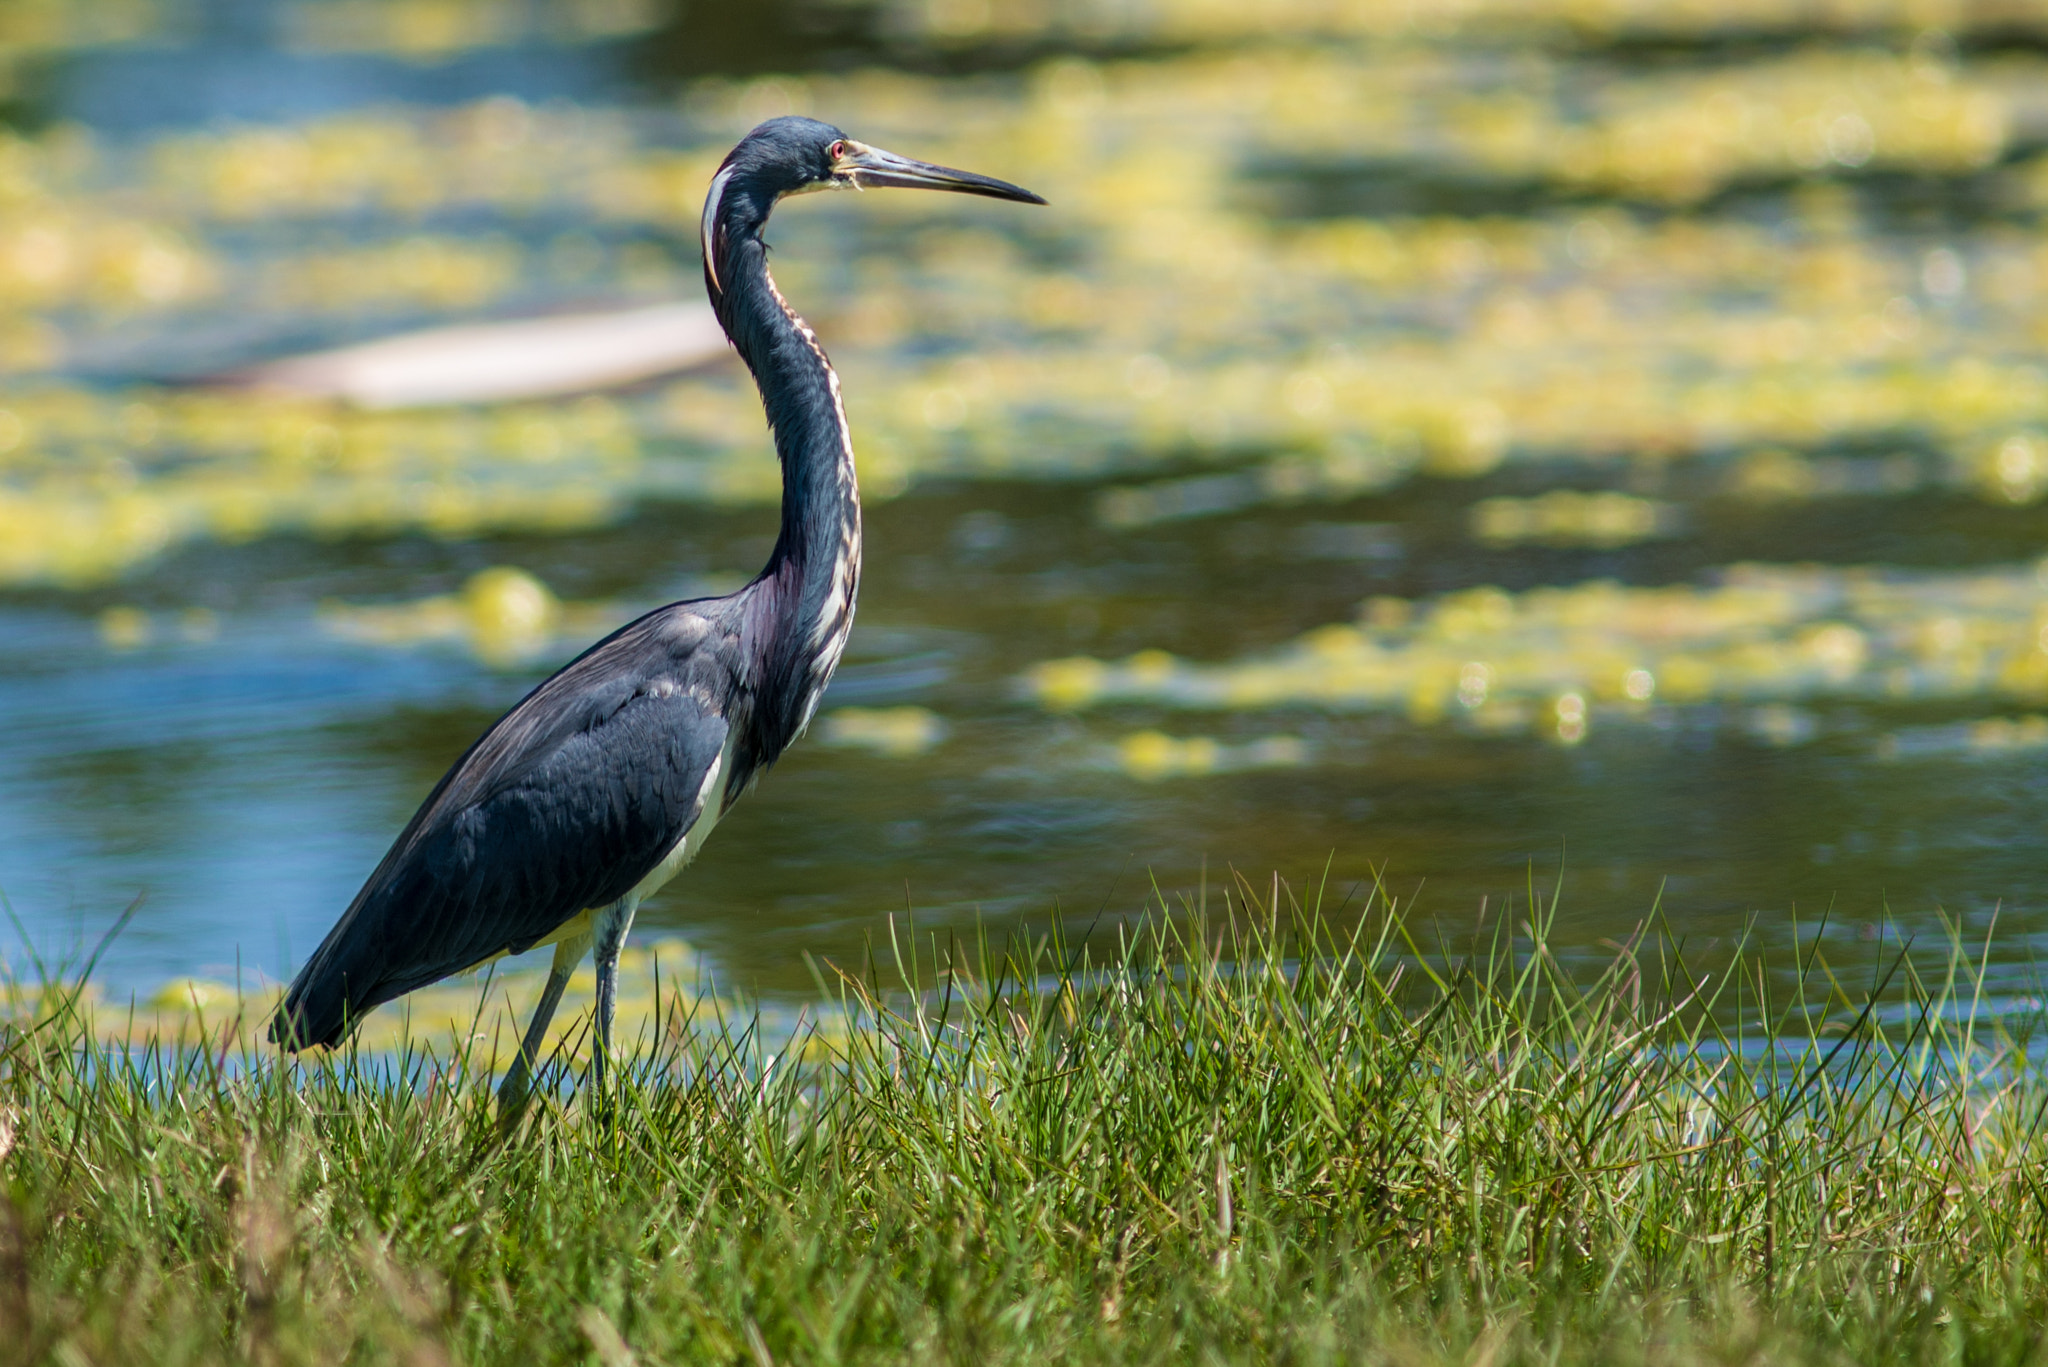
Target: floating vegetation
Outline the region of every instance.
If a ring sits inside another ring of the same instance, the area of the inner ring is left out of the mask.
[[[1095,500],[1096,517],[1104,526],[1126,530],[1165,522],[1221,515],[1260,505],[1291,505],[1314,501],[1339,501],[1396,485],[1416,468],[1416,451],[1377,449],[1355,445],[1339,445],[1311,456],[1290,453],[1250,470],[1112,487],[1102,491]]]
[[[105,609],[98,617],[98,629],[102,641],[113,650],[133,650],[147,644],[153,635],[154,627],[149,615],[140,609],[125,605],[118,605]]]
[[[1997,67],[1971,71],[1887,53],[1809,52],[1686,73],[1660,73],[1606,80],[1583,90],[1576,111],[1560,100],[1502,101],[1474,91],[1438,97],[1444,124],[1425,136],[1473,172],[1560,192],[1576,188],[1669,205],[1697,203],[1734,185],[1790,179],[1825,170],[1975,170],[2000,159],[2016,125],[2038,117],[2037,91],[2005,86]],[[1289,74],[1309,83],[1289,96],[1263,89],[1270,122],[1264,131],[1292,152],[1356,157],[1380,150],[1360,141],[1352,115],[1386,107],[1379,93],[1346,85],[1352,63],[1340,57],[1320,70],[1309,64]],[[1435,72],[1410,58],[1404,65],[1411,90]],[[1458,59],[1446,58],[1437,72],[1448,73]],[[1395,125],[1404,142],[1415,134]]]
[[[1278,32],[1391,40],[1427,38],[1553,38],[1592,45],[1629,39],[1710,42],[1723,39],[1798,38],[1817,34],[1885,36],[1930,34],[1927,45],[1937,52],[1952,50],[1955,34],[2027,35],[2048,32],[2048,20],[2029,0],[1960,0],[1932,5],[1916,0],[1454,0],[1398,5],[1365,0],[1287,0],[1248,8],[1212,0],[1174,0],[1137,6],[1112,0],[942,0],[890,0],[886,9],[895,28],[938,44],[977,44],[1004,39],[1061,37],[1092,42],[1142,39],[1167,43],[1258,41]]]
[[[1921,460],[1904,452],[1880,457],[1813,457],[1776,448],[1751,452],[1732,466],[1726,480],[1727,491],[1738,497],[1761,503],[1799,502],[1810,499],[1862,496],[1894,496],[1912,493],[1927,483]],[[2031,466],[2025,471],[2011,470],[2019,478],[2031,478]],[[2014,487],[2023,502],[2029,491]]]
[[[1307,762],[1309,750],[1298,736],[1275,735],[1236,745],[1205,736],[1177,738],[1153,729],[1129,734],[1118,743],[1116,753],[1121,768],[1132,777],[1146,782],[1248,770],[1298,767]]]
[[[280,7],[293,46],[319,51],[377,52],[425,61],[476,48],[537,41],[576,42],[619,37],[651,28],[671,7],[653,0],[558,0],[544,7],[510,5],[494,0],[289,0]]]
[[[85,585],[114,577],[167,548],[199,538],[235,542],[285,530],[330,537],[416,530],[453,538],[508,527],[563,531],[594,527],[617,515],[642,469],[638,440],[616,404],[597,397],[562,405],[361,415],[318,403],[207,393],[132,392],[117,406],[84,389],[47,387],[0,395],[0,431],[19,434],[0,458],[0,584],[32,582]]]
[[[185,542],[306,531],[325,536],[587,530],[646,498],[767,502],[777,491],[757,403],[729,372],[619,398],[373,416],[271,396],[182,393],[119,378],[231,371],[261,359],[262,335],[302,337],[311,318],[357,342],[383,317],[408,326],[605,297],[640,305],[697,297],[692,227],[703,189],[731,136],[763,115],[802,108],[935,157],[998,167],[1048,193],[1052,211],[1000,227],[908,196],[795,206],[776,224],[785,291],[814,318],[844,371],[867,496],[885,499],[923,478],[1117,479],[1096,507],[1111,530],[1386,490],[1417,474],[1473,478],[1525,459],[1650,467],[1737,451],[1782,451],[1791,463],[1745,465],[1742,490],[1765,498],[1896,491],[1835,480],[1837,450],[1880,442],[1920,452],[1912,480],[2019,506],[2048,495],[2048,248],[2029,226],[2048,208],[2048,59],[2024,52],[1979,59],[1935,40],[1853,52],[1812,49],[1651,75],[1585,74],[1570,56],[1529,50],[1507,64],[1444,44],[1299,45],[1278,39],[1137,62],[1046,61],[1004,88],[883,72],[694,83],[675,114],[531,105],[501,96],[452,110],[361,110],[284,128],[217,128],[121,143],[66,125],[0,143],[0,583],[98,584]],[[494,39],[497,7],[333,3],[292,10],[328,47],[418,22],[395,50],[438,51]],[[1526,20],[1602,32],[1721,31],[1724,17],[1538,5]],[[1493,504],[1484,538],[1615,545],[1619,524],[1566,533],[1559,504],[1524,519]],[[1910,237],[1867,230],[1902,177],[1919,205],[1956,195],[1971,208]],[[1199,4],[1147,8],[1164,33],[1232,25]],[[1830,8],[1827,26],[1880,32],[1900,15],[1879,6]],[[570,29],[648,21],[642,6],[563,10]],[[1372,33],[1377,18],[1318,9],[1305,32]],[[995,35],[1034,10],[990,6],[970,30]],[[1768,215],[1719,213],[1729,195],[1774,195]],[[1493,7],[1444,8],[1454,29]]]
[[[1609,548],[1624,546],[1673,532],[1680,522],[1676,507],[1615,492],[1582,493],[1561,489],[1532,499],[1502,497],[1485,500],[1474,506],[1469,517],[1472,533],[1480,540],[1500,546],[1529,542],[1551,546]]]
[[[2016,717],[1996,717],[1942,726],[1904,728],[1886,735],[1878,745],[1878,755],[1886,760],[1943,755],[1990,757],[2048,749],[2048,715],[2029,714]]]
[[[0,99],[12,94],[19,69],[33,59],[82,48],[132,41],[155,32],[160,22],[161,0],[97,0],[91,4],[75,4],[65,0],[13,0],[0,9]]]
[[[1418,604],[1388,597],[1369,600],[1356,623],[1322,626],[1280,650],[1233,663],[1200,664],[1148,649],[1117,663],[1082,657],[1043,662],[1028,673],[1025,685],[1042,706],[1058,712],[1132,701],[1195,710],[1256,711],[1290,707],[1402,713],[1421,725],[1458,717],[1480,731],[1545,734],[1576,744],[1601,717],[1641,717],[1655,704],[1744,703],[1761,705],[1750,726],[1776,744],[1796,743],[1811,733],[1810,723],[1778,705],[1836,699],[1903,701],[1987,699],[2038,703],[2048,698],[2048,564],[1979,573],[1925,574],[1817,567],[1735,566],[1712,587],[1633,588],[1605,581],[1519,593],[1479,587]],[[2012,747],[2030,730],[1986,722],[1984,748]]]
[[[927,708],[909,705],[884,708],[840,707],[823,716],[820,737],[829,746],[866,749],[891,758],[911,758],[928,752],[944,739],[948,728],[942,718]]]
[[[504,668],[550,659],[620,624],[624,614],[615,604],[565,604],[537,577],[517,568],[500,566],[474,573],[457,594],[436,595],[402,604],[367,606],[327,603],[320,610],[320,622],[328,632],[344,639],[386,646],[453,643],[465,646],[487,665]]]
[[[167,210],[198,222],[303,223],[341,214],[386,214],[405,224],[457,210],[496,210],[508,216],[483,241],[495,243],[521,212],[567,212],[594,222],[694,224],[694,212],[724,150],[648,146],[624,111],[564,106],[536,109],[513,97],[494,97],[451,111],[399,110],[355,111],[290,127],[249,127],[167,135],[146,146],[136,167],[150,196]],[[550,245],[573,265],[578,238],[556,238]],[[586,256],[597,244],[585,238],[580,243]]]

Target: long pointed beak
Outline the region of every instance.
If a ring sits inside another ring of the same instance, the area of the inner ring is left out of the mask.
[[[1042,197],[1021,187],[998,179],[918,161],[872,147],[850,146],[842,157],[839,170],[861,188],[917,188],[965,193],[1012,201],[1042,205],[1047,203]]]

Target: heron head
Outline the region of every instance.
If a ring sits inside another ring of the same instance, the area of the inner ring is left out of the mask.
[[[1046,203],[1039,195],[1002,180],[919,161],[856,141],[834,126],[808,118],[792,116],[765,121],[746,136],[726,162],[776,197],[827,189],[915,188],[950,191],[1034,204]]]
[[[831,125],[813,119],[791,116],[768,120],[755,128],[729,153],[709,189],[703,210],[702,235],[709,281],[717,291],[719,250],[735,233],[756,234],[777,201],[785,196],[834,189],[917,188],[958,192],[1032,204],[1044,204],[1042,197],[1006,181],[918,161],[858,142]]]

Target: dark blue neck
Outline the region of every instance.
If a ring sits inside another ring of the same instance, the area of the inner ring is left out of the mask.
[[[707,281],[719,319],[756,379],[783,471],[781,529],[768,563],[744,596],[762,676],[754,681],[756,759],[769,762],[803,729],[839,658],[851,623],[860,565],[861,531],[856,472],[836,376],[815,336],[780,297],[767,271],[766,248],[759,235],[761,215],[752,221],[726,219],[715,236],[716,278]]]
[[[794,558],[814,565],[839,542],[842,526],[859,527],[857,488],[850,438],[839,396],[837,378],[814,334],[781,297],[768,273],[765,246],[755,229],[726,235],[713,302],[722,324],[755,377],[783,470],[782,526],[775,559]]]

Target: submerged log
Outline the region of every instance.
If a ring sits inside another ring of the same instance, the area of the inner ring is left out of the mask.
[[[700,365],[725,353],[728,345],[709,306],[696,303],[676,303],[500,322],[439,327],[249,366],[220,377],[226,384],[301,396],[334,398],[369,410],[542,398],[625,386]]]

